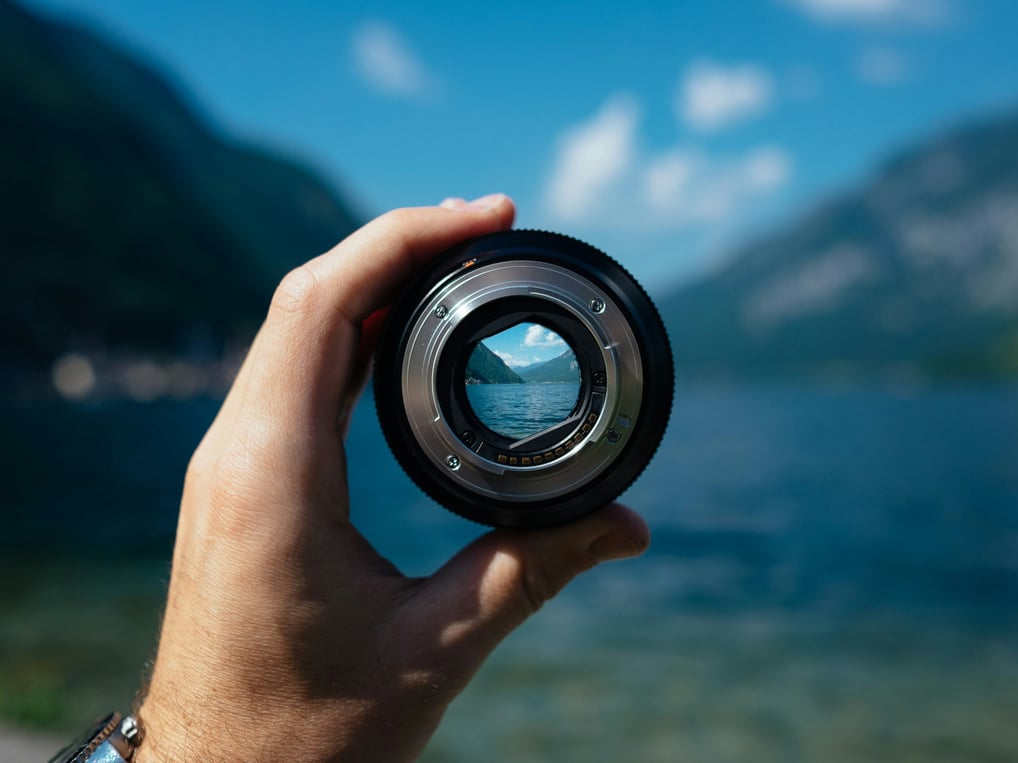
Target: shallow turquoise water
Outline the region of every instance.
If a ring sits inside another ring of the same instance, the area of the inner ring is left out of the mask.
[[[449,713],[424,760],[697,761],[1018,760],[1018,394],[1018,389],[989,387],[897,394],[877,389],[828,391],[789,387],[681,390],[670,429],[651,467],[624,497],[646,515],[655,539],[644,558],[604,566],[579,580],[507,641]],[[209,401],[77,408],[49,405],[4,410],[5,532],[0,540],[0,713],[15,720],[66,724],[131,692],[140,665],[149,654],[167,569],[180,479],[189,453],[216,410]],[[388,455],[369,404],[359,411],[349,438],[354,519],[373,543],[410,574],[426,574],[481,530],[431,504],[401,473]],[[88,673],[111,653],[123,668],[96,688]],[[82,543],[90,550],[83,560],[73,558]]]

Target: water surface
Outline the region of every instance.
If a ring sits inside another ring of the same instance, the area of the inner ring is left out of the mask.
[[[586,761],[1008,761],[1018,759],[1018,485],[1018,389],[989,387],[922,392],[906,396],[878,389],[761,388],[681,390],[669,431],[654,462],[624,498],[645,514],[653,532],[652,548],[640,560],[607,564],[578,580],[507,641],[448,714],[423,760]],[[184,465],[217,408],[213,401],[4,408],[5,531],[0,538],[0,715],[15,722],[75,727],[110,706],[126,707],[141,664],[151,655]],[[387,451],[370,406],[361,406],[349,437],[353,518],[373,543],[409,574],[427,574],[482,530],[433,505],[403,476]]]
[[[572,412],[578,397],[580,383],[532,383],[528,384],[466,384],[467,398],[479,420],[495,432],[514,439],[521,439],[555,425],[562,421]]]

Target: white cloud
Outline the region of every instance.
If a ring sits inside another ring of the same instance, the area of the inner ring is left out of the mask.
[[[546,196],[549,208],[556,217],[565,220],[575,220],[584,216],[596,202],[602,191],[623,176],[632,165],[635,152],[635,135],[639,117],[638,108],[634,100],[626,96],[616,96],[608,101],[592,119],[567,130],[559,140],[558,152],[547,187]]]
[[[498,356],[505,364],[511,368],[515,368],[527,366],[540,361],[536,355],[525,357],[508,352],[495,350],[494,354]]]
[[[605,230],[661,231],[709,225],[733,218],[742,208],[774,193],[788,182],[794,167],[789,153],[779,146],[761,145],[736,154],[716,155],[696,146],[675,146],[653,153],[638,150],[640,125],[635,104],[620,107],[617,101],[609,101],[592,120],[567,130],[559,148],[570,156],[558,156],[546,194],[549,214],[553,221],[586,224]],[[597,153],[612,148],[615,158],[610,163]],[[584,165],[589,160],[595,168]]]
[[[703,158],[695,152],[676,149],[665,153],[648,163],[644,172],[644,186],[648,204],[655,209],[670,208],[674,198],[687,194],[697,173],[702,169]]]
[[[773,102],[774,88],[771,76],[761,67],[751,64],[744,64],[725,67],[709,61],[693,63],[687,70],[680,84],[677,106],[680,117],[692,128],[705,131],[713,131],[764,113]]]
[[[702,152],[674,150],[650,159],[646,164],[643,175],[643,195],[656,223],[678,227],[689,224],[717,222],[734,214],[740,205],[781,188],[791,176],[793,161],[784,149],[774,146],[761,146],[741,156],[713,158]]]
[[[366,21],[355,30],[352,43],[352,53],[357,70],[368,85],[384,93],[403,97],[420,98],[432,95],[437,87],[435,79],[392,26],[382,21]]]
[[[905,56],[895,49],[884,47],[868,47],[861,52],[855,63],[855,70],[858,77],[865,83],[881,86],[893,86],[905,83],[911,76],[914,70]]]
[[[556,333],[537,324],[530,325],[525,333],[522,343],[523,347],[563,347],[567,346],[566,342]]]
[[[923,24],[933,24],[942,22],[947,16],[949,11],[946,0],[783,0],[787,4],[795,7],[818,20],[828,23],[870,23],[901,22]]]

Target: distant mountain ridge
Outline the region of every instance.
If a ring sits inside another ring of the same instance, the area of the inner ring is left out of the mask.
[[[659,303],[671,336],[680,375],[751,377],[780,375],[859,376],[898,374],[932,377],[1018,376],[1018,113],[1013,112],[973,123],[898,155],[861,187],[815,209],[790,226],[739,251],[721,271],[681,289]]]
[[[3,365],[44,368],[55,356],[75,346],[124,348],[179,353],[194,343],[217,346],[233,338],[248,339],[262,317],[275,284],[288,269],[327,249],[357,226],[357,218],[324,182],[302,167],[277,155],[226,139],[200,117],[161,75],[87,29],[34,15],[8,0],[0,0],[0,162],[0,244],[7,272],[0,288],[0,330],[4,351]]]
[[[515,372],[497,355],[482,343],[477,343],[468,360],[465,375],[467,384],[521,384],[524,380]]]
[[[482,342],[476,345],[469,358],[466,369],[466,383],[471,384],[561,383],[565,382],[578,383],[580,379],[579,365],[571,348],[551,360],[513,369]]]
[[[578,383],[580,379],[579,365],[574,353],[570,348],[557,357],[545,362],[531,365],[517,370],[522,379],[528,383]]]

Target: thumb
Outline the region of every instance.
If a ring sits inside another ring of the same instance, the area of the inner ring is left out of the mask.
[[[539,530],[496,530],[471,543],[424,583],[418,592],[419,614],[427,620],[419,632],[441,633],[437,641],[446,655],[453,655],[465,682],[499,643],[576,576],[602,562],[640,555],[649,545],[649,531],[643,519],[633,511],[619,504],[611,504],[579,520],[555,528]]]

